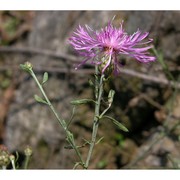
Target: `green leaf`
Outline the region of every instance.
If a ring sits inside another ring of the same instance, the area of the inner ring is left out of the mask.
[[[48,80],[48,73],[46,71],[43,76],[43,79],[42,84],[46,83]]]
[[[78,100],[75,100],[71,101],[72,106],[73,105],[77,105],[86,104],[92,102],[96,103],[95,102],[95,101],[91,99],[82,99]]]
[[[90,86],[93,87],[94,87],[94,84],[92,80],[90,78],[88,81]]]
[[[17,162],[19,158],[19,154],[17,150],[15,153],[16,153],[16,157],[15,162]]]
[[[74,135],[69,131],[65,132],[67,133],[67,140],[70,144],[71,145],[75,144],[74,143]]]
[[[81,162],[76,162],[73,168],[74,169],[76,169],[79,165],[83,166]]]
[[[67,125],[65,120],[62,120],[62,124],[64,128],[67,128]]]
[[[86,143],[90,145],[92,143],[84,138],[82,138],[85,142]]]
[[[103,118],[108,118],[110,120],[122,130],[126,132],[130,132],[129,131],[125,126],[115,119],[109,116],[103,116]]]
[[[104,138],[105,137],[101,137],[96,143],[96,145],[100,143]]]
[[[109,92],[108,97],[108,103],[111,104],[112,104],[114,98],[115,92],[115,91],[111,89]]]
[[[35,100],[40,103],[49,104],[47,102],[37,95],[34,95]]]
[[[26,68],[24,64],[20,64],[20,67],[22,70],[26,70]]]

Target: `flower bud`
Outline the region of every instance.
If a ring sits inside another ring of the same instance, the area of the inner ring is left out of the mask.
[[[9,154],[9,153],[6,147],[2,145],[0,145],[0,167],[4,167],[5,165],[5,167],[10,163]]]
[[[32,65],[30,62],[27,62],[23,64],[20,64],[20,68],[25,71],[31,73],[32,71],[33,66]]]
[[[107,67],[107,64],[109,60],[108,58],[110,57],[104,57],[102,58],[102,62],[103,63],[99,64],[98,68],[99,66],[99,71],[107,77],[111,75],[114,69],[114,67],[112,63],[112,61]]]
[[[28,69],[32,69],[33,67],[31,63],[30,62],[26,62],[25,65]]]
[[[24,151],[26,157],[27,156],[31,156],[32,154],[32,148],[28,146],[27,146]]]

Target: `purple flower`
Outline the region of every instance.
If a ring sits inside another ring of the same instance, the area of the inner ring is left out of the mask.
[[[132,35],[128,35],[124,30],[122,26],[123,22],[121,23],[119,28],[114,27],[110,21],[107,26],[98,31],[94,31],[88,26],[83,27],[79,25],[77,29],[69,40],[70,43],[79,54],[86,58],[78,66],[85,64],[89,59],[94,64],[98,64],[102,66],[102,74],[109,67],[113,67],[114,74],[118,74],[121,66],[122,66],[120,61],[117,56],[123,54],[129,56],[143,63],[147,63],[153,61],[155,61],[155,57],[149,55],[148,50],[153,46],[148,44],[153,41],[150,38],[146,41],[142,41],[150,34],[147,32],[143,33],[139,30]]]

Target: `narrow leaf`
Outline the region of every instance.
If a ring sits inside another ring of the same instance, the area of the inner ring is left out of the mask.
[[[27,68],[26,68],[24,64],[20,64],[20,67],[21,69],[26,71]]]
[[[108,103],[111,104],[112,104],[114,98],[115,92],[115,91],[111,89],[109,92],[108,97]]]
[[[86,143],[90,145],[92,143],[84,138],[82,138],[85,142]]]
[[[94,87],[94,84],[92,80],[90,78],[88,81],[90,86],[93,87]]]
[[[81,162],[76,162],[73,168],[74,169],[75,169],[80,165],[82,165]]]
[[[81,99],[79,100],[75,100],[71,101],[72,106],[73,105],[77,105],[86,104],[90,102],[96,102],[94,100],[90,99]]]
[[[62,124],[64,128],[67,128],[66,121],[64,120],[62,120]]]
[[[35,100],[40,103],[49,104],[47,102],[37,95],[34,95]]]
[[[46,71],[43,76],[43,79],[42,84],[46,83],[48,80],[48,73]]]
[[[103,116],[103,118],[108,118],[110,120],[122,130],[126,132],[130,132],[129,131],[125,126],[115,119],[109,116]]]
[[[101,137],[96,143],[96,145],[100,143],[104,138],[105,137]]]
[[[70,144],[71,145],[75,144],[74,143],[74,138],[73,134],[69,131],[65,132],[67,133],[67,140]]]

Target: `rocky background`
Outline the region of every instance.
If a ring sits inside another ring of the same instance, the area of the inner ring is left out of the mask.
[[[81,60],[68,43],[68,39],[80,23],[82,25],[87,24],[94,29],[98,29],[104,26],[115,16],[114,25],[118,27],[121,21],[124,20],[124,27],[130,34],[138,29],[150,32],[150,37],[154,39],[154,44],[155,48],[166,64],[168,65],[169,71],[176,81],[178,82],[180,59],[180,12],[174,11],[58,11],[21,12],[11,11],[0,12],[0,95],[1,99],[0,104],[0,134],[1,144],[5,145],[11,153],[19,152],[19,163],[20,168],[24,159],[23,150],[28,145],[32,148],[33,152],[29,167],[31,169],[71,169],[76,159],[75,155],[72,150],[63,148],[67,145],[64,133],[47,106],[38,103],[33,99],[34,94],[40,95],[35,83],[29,75],[19,69],[19,64],[28,61],[32,63],[35,71],[40,79],[46,70],[49,74],[49,80],[45,87],[47,93],[53,104],[64,119],[71,117],[73,107],[69,102],[74,99],[93,97],[93,91],[88,85],[88,80],[94,77],[89,71],[93,67],[87,67],[81,68],[78,72],[70,71],[77,63],[76,61]],[[108,114],[117,119],[129,129],[129,133],[124,133],[108,121],[103,121],[100,125],[98,137],[105,137],[96,147],[89,167],[93,169],[163,169],[180,168],[180,128],[179,124],[180,112],[180,96],[178,88],[173,88],[167,80],[164,84],[164,80],[171,78],[158,61],[148,65],[143,65],[127,57],[122,74],[114,79],[106,89],[114,88],[116,92],[114,104]],[[74,133],[79,146],[84,143],[83,138],[90,139],[93,113],[93,106],[89,105],[83,105],[76,108],[74,118],[70,128]],[[84,146],[81,150],[85,159],[88,148]],[[130,70],[133,74],[126,71]]]

